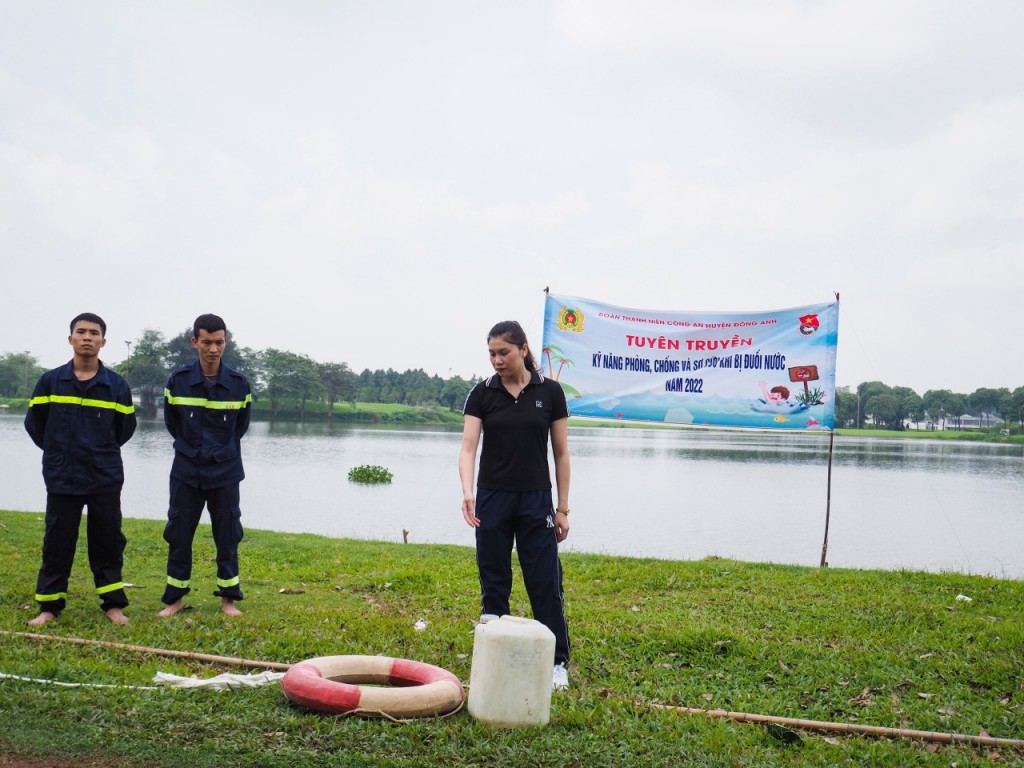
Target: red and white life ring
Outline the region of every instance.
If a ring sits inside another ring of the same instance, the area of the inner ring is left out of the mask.
[[[460,708],[464,700],[463,684],[454,674],[440,667],[410,660],[379,656],[342,655],[314,658],[298,663],[288,669],[281,681],[282,690],[288,699],[299,706],[326,714],[375,714],[399,719],[431,716],[450,713]]]

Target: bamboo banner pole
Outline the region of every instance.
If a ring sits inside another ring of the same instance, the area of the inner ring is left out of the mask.
[[[824,538],[821,552],[820,567],[827,567],[828,532],[830,519],[831,487],[833,451],[834,441],[834,428],[830,435],[827,470],[827,483],[826,514]]]
[[[947,744],[962,743],[978,746],[1024,748],[1024,739],[1000,738],[988,736],[948,733],[835,722],[822,721],[721,710],[713,710],[656,704],[645,705],[656,709],[672,711],[693,715],[702,715],[706,717],[761,724],[773,724],[808,730],[898,738],[907,738]],[[635,706],[643,706],[635,701]]]
[[[833,427],[830,433],[827,470],[827,488],[825,529],[820,561],[819,567],[827,567],[827,562],[828,534],[830,518],[831,488],[833,452],[835,431],[836,427],[835,422],[836,404],[833,402]],[[834,292],[837,304],[840,300],[840,293],[837,291]]]
[[[61,642],[82,645],[95,645],[134,652],[230,665],[235,666],[284,671],[288,669],[293,665],[283,663],[262,661],[206,654],[201,653],[132,645],[113,642],[72,637],[53,636],[26,632],[17,632],[0,630],[0,634],[27,638],[36,640]]]

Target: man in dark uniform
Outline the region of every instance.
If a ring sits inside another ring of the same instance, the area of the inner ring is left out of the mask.
[[[167,428],[174,439],[174,458],[170,475],[170,503],[164,537],[168,544],[167,583],[161,600],[166,606],[158,615],[171,616],[183,609],[182,599],[190,591],[193,540],[204,506],[209,510],[216,551],[218,589],[213,593],[221,598],[221,609],[230,616],[242,615],[235,603],[243,599],[239,577],[238,546],[243,537],[239,504],[239,485],[244,476],[239,442],[249,426],[252,398],[249,383],[243,375],[222,362],[227,340],[226,323],[217,315],[203,314],[195,320],[191,342],[199,354],[196,362],[171,374],[165,390],[164,417]]]
[[[133,436],[137,423],[129,386],[121,376],[104,366],[98,356],[105,343],[106,323],[96,314],[83,313],[71,320],[69,342],[74,351],[72,361],[43,375],[35,387],[25,419],[25,429],[43,452],[43,472],[47,496],[41,568],[38,573],[35,598],[41,611],[28,624],[39,627],[57,618],[66,605],[68,585],[76,550],[83,508],[88,506],[87,533],[89,562],[102,609],[113,623],[129,623],[122,610],[128,605],[122,578],[123,554],[127,542],[122,532],[120,497],[124,476],[120,448]]]

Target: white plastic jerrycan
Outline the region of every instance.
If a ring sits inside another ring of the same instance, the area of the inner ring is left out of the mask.
[[[468,698],[468,712],[480,721],[502,728],[515,728],[544,725],[549,722],[555,645],[555,637],[547,627],[535,620],[506,615],[500,618],[482,622],[476,626]]]

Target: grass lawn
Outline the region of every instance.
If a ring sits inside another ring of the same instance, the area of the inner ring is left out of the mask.
[[[807,568],[711,559],[688,562],[574,554],[563,557],[573,654],[570,690],[553,697],[551,723],[545,728],[506,731],[489,728],[462,711],[450,717],[403,722],[315,715],[288,703],[277,686],[224,692],[195,689],[146,689],[157,671],[204,677],[242,669],[90,645],[80,646],[0,634],[0,673],[47,680],[134,687],[76,688],[0,678],[0,767],[65,765],[155,767],[470,766],[1000,766],[1024,764],[1024,749],[932,743],[764,727],[658,709],[659,704],[933,731],[1024,739],[1024,583],[977,576]],[[478,595],[473,552],[466,547],[369,542],[249,530],[241,548],[245,616],[233,620],[220,613],[213,593],[213,550],[208,525],[198,531],[191,609],[168,619],[158,619],[166,550],[159,521],[125,520],[131,624],[115,627],[100,613],[87,568],[83,530],[66,612],[41,633],[291,664],[321,654],[379,654],[436,663],[468,682]],[[0,511],[0,631],[23,632],[36,611],[32,598],[43,530],[43,514]],[[512,611],[529,614],[517,572]]]
[[[1018,434],[1004,436],[993,430],[980,431],[976,430],[921,430],[911,429],[900,431],[873,429],[837,428],[835,432],[837,436],[888,438],[899,438],[980,442],[1009,443],[1024,444],[1024,435]]]

